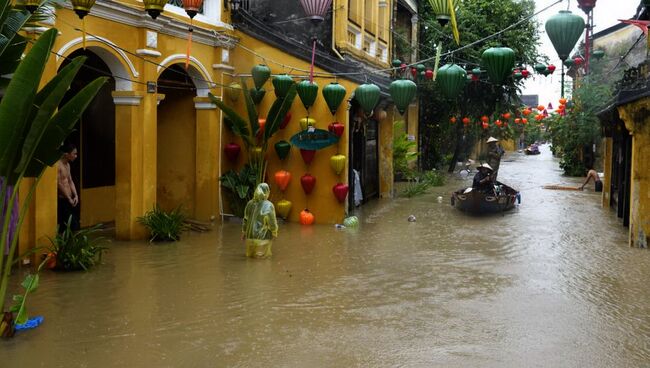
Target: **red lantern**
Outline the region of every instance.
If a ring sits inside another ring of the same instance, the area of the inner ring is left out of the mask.
[[[292,116],[290,112],[287,112],[287,113],[284,118],[282,122],[279,127],[279,129],[283,129],[286,128],[286,127],[290,121]]]
[[[579,66],[583,63],[584,59],[580,57],[576,57],[575,59],[574,57],[574,65]]]
[[[522,112],[522,113],[524,116],[528,116],[532,111],[529,108],[525,108]]]
[[[484,116],[481,117],[481,121],[484,123],[489,123],[489,117],[484,115]]]
[[[502,114],[502,117],[507,120],[511,118],[511,114],[509,112],[505,112],[507,113]]]
[[[186,56],[185,65],[185,69],[188,69],[191,51],[192,40],[193,26],[192,24],[194,16],[197,14],[203,3],[203,0],[183,0],[183,7],[187,14],[190,18],[190,25],[188,31],[188,42]]]
[[[482,124],[482,128],[484,129],[488,129],[489,125],[488,123],[483,122]]]
[[[542,111],[546,108],[542,105],[538,105],[537,110],[541,112]]]
[[[578,0],[578,7],[583,10],[585,14],[589,14],[595,6],[596,4],[596,0]]]
[[[236,162],[241,149],[240,145],[236,143],[229,143],[225,145],[224,149],[224,153],[228,160],[233,161],[231,162]]]
[[[303,225],[311,225],[313,224],[315,220],[314,216],[308,209],[304,209],[304,210],[300,212],[300,223]]]
[[[408,66],[406,63],[402,63],[400,66],[401,71],[404,72],[405,72]]]
[[[495,121],[495,125],[498,127],[501,127],[502,125],[502,124],[501,120],[496,119],[498,120]]]
[[[528,120],[526,118],[522,118],[522,124],[525,124],[523,125],[527,124]]]
[[[315,155],[316,151],[316,150],[299,149],[304,162],[308,165],[311,163]]]
[[[462,121],[464,125],[468,125],[471,121],[468,117],[464,117],[462,120]]]
[[[256,135],[257,139],[261,139],[261,138],[264,133],[266,119],[262,118],[259,118],[258,121],[259,127],[258,131]]]
[[[339,183],[337,183],[337,184],[333,186],[332,190],[339,203],[344,203],[345,199],[347,196],[349,188],[347,184]]]
[[[530,76],[530,72],[526,69],[522,69],[521,72],[521,73],[524,78],[528,78]]]
[[[559,101],[560,105],[564,105],[568,102],[567,101],[565,98],[561,98]]]
[[[285,170],[281,170],[275,173],[275,181],[281,191],[284,192],[286,189],[289,183],[291,178],[291,174],[287,171]]]
[[[554,65],[550,64],[547,67],[548,71],[551,73],[553,73],[556,69],[556,67]]]
[[[316,178],[310,174],[306,172],[301,178],[301,185],[306,195],[310,194],[313,190],[316,183]]]
[[[452,116],[449,120],[451,124],[455,124],[457,121],[456,117],[454,117]]]
[[[521,123],[521,119],[519,118],[515,118],[514,121],[516,124],[520,124]]]
[[[425,78],[428,80],[432,80],[433,78],[433,71],[431,69],[427,69],[425,72]]]
[[[414,67],[412,67],[411,70],[411,75],[414,77],[412,78],[416,78],[418,73],[417,69]]]
[[[539,114],[535,116],[535,118],[537,121],[541,121],[544,117],[543,115]]]
[[[472,74],[471,77],[472,81],[476,82],[479,81],[480,77],[478,75],[474,74]]]
[[[339,137],[341,137],[343,134],[345,126],[342,124],[338,122],[333,122],[328,125],[328,130],[333,133]]]

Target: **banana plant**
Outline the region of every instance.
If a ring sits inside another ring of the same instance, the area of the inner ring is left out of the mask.
[[[28,190],[26,197],[19,210],[16,232],[20,229],[39,181],[46,168],[56,163],[61,157],[60,147],[65,139],[74,129],[75,124],[107,79],[103,77],[98,78],[90,83],[64,104],[60,105],[64,96],[77,73],[85,61],[84,57],[75,58],[44,86],[38,89],[58,31],[50,28],[40,36],[26,55],[19,62],[4,91],[0,104],[0,176],[3,180],[0,186],[0,198],[10,200],[0,207],[3,211],[0,235],[0,311],[4,311],[7,289],[17,246],[17,235],[9,241],[8,233],[13,204],[17,199],[17,191],[10,188],[18,188],[24,178],[35,178]],[[5,0],[0,0],[0,18],[3,22],[0,29],[6,30],[8,22],[13,22],[11,5]],[[0,55],[0,59],[4,57],[12,42],[15,44],[16,36],[12,38],[3,33],[8,40],[2,39],[6,47],[0,49],[5,52]],[[4,256],[7,248],[8,255]]]

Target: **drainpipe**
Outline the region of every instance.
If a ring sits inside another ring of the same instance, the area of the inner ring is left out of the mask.
[[[337,21],[336,12],[339,2],[335,1],[333,5],[332,12],[332,44],[331,48],[334,53],[339,59],[344,60],[346,59],[338,52],[338,51],[336,47],[336,23]]]

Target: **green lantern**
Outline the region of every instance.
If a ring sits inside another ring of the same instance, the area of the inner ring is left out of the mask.
[[[602,59],[605,55],[605,51],[601,50],[594,50],[592,54],[593,57],[598,60]]]
[[[539,63],[534,66],[535,71],[541,74],[547,69],[547,66],[543,64]]]
[[[393,59],[391,64],[392,64],[393,67],[396,68],[400,67],[402,63],[402,61],[398,59]]]
[[[571,68],[574,64],[574,60],[572,59],[568,59],[564,61],[564,65],[568,67],[569,68]]]
[[[380,95],[380,89],[377,85],[373,84],[363,84],[356,88],[354,93],[354,97],[361,106],[366,114],[370,115],[379,101]]]
[[[568,58],[577,41],[581,36],[585,28],[585,23],[582,17],[573,14],[567,10],[561,10],[559,13],[549,18],[545,24],[545,29],[560,59],[564,61]]]
[[[448,4],[449,4],[448,0],[429,0],[431,6],[433,10],[440,25],[444,27],[451,19],[451,10]],[[458,0],[453,0],[454,9],[458,7]]]
[[[284,75],[279,75],[274,77],[272,81],[276,97],[280,98],[284,98],[291,87],[294,83],[293,79],[287,74],[282,74]]]
[[[316,99],[318,90],[318,86],[315,82],[311,82],[308,80],[304,80],[297,84],[297,93],[301,100],[304,106],[307,110],[313,105]]]
[[[264,88],[258,88],[260,89],[254,88],[250,88],[249,91],[251,98],[255,104],[259,104],[263,99],[265,95],[265,91],[266,92]]]
[[[284,140],[282,140],[275,143],[274,147],[277,155],[280,160],[283,160],[289,155],[291,147],[290,143]]]
[[[345,87],[333,81],[323,88],[322,94],[329,108],[332,115],[335,115],[336,111],[345,97],[346,93]]]
[[[266,81],[268,80],[271,74],[270,68],[266,65],[262,64],[258,64],[253,68],[251,72],[254,82],[254,84],[257,89],[261,89]]]
[[[515,80],[521,80],[523,78],[523,74],[520,72],[518,71],[513,73],[513,78],[514,76]]]
[[[476,68],[472,69],[472,74],[476,75],[476,76],[480,77],[480,76],[482,72],[482,71],[479,66],[478,68]]]
[[[463,89],[467,81],[467,74],[465,70],[456,64],[446,64],[438,70],[436,81],[444,96],[449,99],[455,99]]]
[[[416,67],[418,74],[420,74],[426,70],[426,69],[425,65],[421,64],[417,64]]]
[[[417,92],[417,85],[413,81],[405,79],[396,80],[391,83],[389,88],[390,94],[399,112],[403,115],[409,105],[415,96]]]
[[[507,47],[492,47],[483,52],[482,57],[482,65],[486,66],[488,77],[493,83],[500,84],[510,75],[511,71],[515,64],[515,54],[513,50]]]

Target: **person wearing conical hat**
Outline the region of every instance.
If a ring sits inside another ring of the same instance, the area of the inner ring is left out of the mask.
[[[491,167],[493,171],[492,176],[492,180],[496,182],[501,158],[505,152],[502,147],[498,144],[499,140],[493,137],[489,137],[486,141],[488,145],[487,158],[487,162]]]
[[[474,177],[472,187],[473,189],[488,193],[493,190],[493,170],[491,166],[487,163],[483,163],[477,167],[477,173]]]

